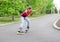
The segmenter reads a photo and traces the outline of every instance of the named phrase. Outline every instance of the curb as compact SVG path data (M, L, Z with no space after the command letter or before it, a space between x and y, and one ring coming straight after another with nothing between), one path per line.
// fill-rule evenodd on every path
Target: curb
M53 24L53 25L56 29L60 29L60 26L59 28L56 24L60 18L58 18Z

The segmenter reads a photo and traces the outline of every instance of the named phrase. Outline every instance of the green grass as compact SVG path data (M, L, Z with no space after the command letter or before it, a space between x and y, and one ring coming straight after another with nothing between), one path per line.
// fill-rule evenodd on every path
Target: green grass
M11 22L16 22L20 19L19 18L15 18L15 19L16 20L12 21L12 19L8 17L0 17L0 24L10 23Z
M4 24L7 23L16 22L20 20L19 16L15 17L15 19L16 20L12 21L11 17L0 17L0 24ZM29 18L35 18L40 17L45 15L47 14L38 14L40 15L36 14L32 16L29 16Z

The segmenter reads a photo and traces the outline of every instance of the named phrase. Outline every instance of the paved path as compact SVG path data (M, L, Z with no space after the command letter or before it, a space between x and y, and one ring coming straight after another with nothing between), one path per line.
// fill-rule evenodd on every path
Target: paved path
M56 19L59 17L60 17L60 15L58 14L49 14L51 15L47 15L39 18L33 19L31 21L31 25L30 29L28 33L24 35L16 35L17 30L19 27L19 22L17 23L12 24L4 26L0 26L0 42L60 42L60 30L58 30L53 27L53 23L55 20Z

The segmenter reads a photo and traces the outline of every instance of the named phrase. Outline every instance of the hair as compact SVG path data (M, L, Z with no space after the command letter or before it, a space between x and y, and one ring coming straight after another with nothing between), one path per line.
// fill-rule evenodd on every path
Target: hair
M31 7L26 8L29 9L31 9Z

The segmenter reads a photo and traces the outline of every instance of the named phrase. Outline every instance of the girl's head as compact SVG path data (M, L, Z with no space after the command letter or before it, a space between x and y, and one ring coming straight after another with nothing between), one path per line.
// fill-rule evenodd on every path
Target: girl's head
M30 12L32 9L33 8L29 7L26 9Z

